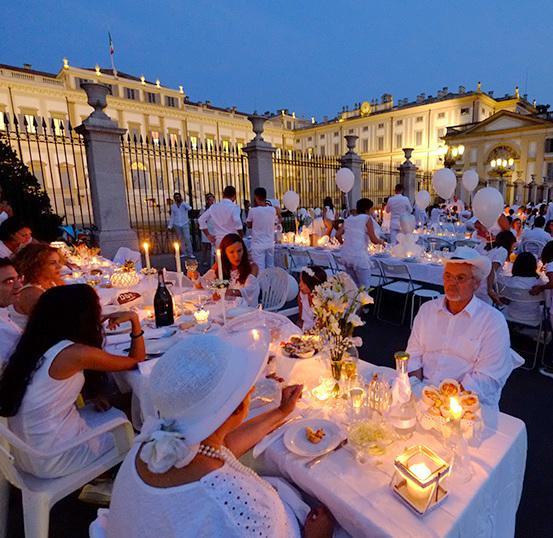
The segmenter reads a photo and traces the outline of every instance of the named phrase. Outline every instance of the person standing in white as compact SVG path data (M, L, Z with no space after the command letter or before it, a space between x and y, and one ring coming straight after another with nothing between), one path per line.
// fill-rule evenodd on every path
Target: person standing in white
M13 303L18 292L22 286L21 279L11 261L7 258L0 258L0 371L2 370L21 335L22 331L20 327L10 319L7 307Z
M275 226L278 222L277 214L275 208L267 204L266 188L259 187L254 190L254 207L249 210L248 216L246 221L247 225L251 230L251 258L261 271L268 267L274 267L274 246Z
M191 240L190 231L189 212L192 208L191 206L183 201L182 195L177 191L173 196L174 202L171 207L171 211L168 229L174 229L178 239L181 245L184 247L182 256L189 256L193 257L194 253Z
M395 245L397 233L400 231L400 219L402 215L411 214L412 210L411 204L408 198L403 193L405 188L400 184L395 185L395 194L389 198L384 212L391 214L390 227L390 243Z
M523 363L511 355L509 330L503 314L476 297L475 292L491 270L491 261L470 247L458 247L447 262L444 269L444 296L423 304L415 318L407 349L411 357L409 364L410 375L437 386L446 378L456 379L465 389L476 392L483 404L497 408L502 389L512 370Z
M241 236L243 235L243 227L241 219L240 209L236 204L236 189L232 186L226 186L223 192L223 199L209 207L198 219L200 229L211 242L217 248L224 237L229 234L236 233ZM213 233L210 233L208 226L210 223Z

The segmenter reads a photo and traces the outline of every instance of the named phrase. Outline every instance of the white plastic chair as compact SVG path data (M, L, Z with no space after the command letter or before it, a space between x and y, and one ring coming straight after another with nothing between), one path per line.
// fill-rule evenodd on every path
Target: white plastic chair
M13 486L22 491L25 538L48 538L50 509L57 502L121 462L132 445L134 436L131 424L117 412L109 411L100 416L104 421L81 436L59 446L56 451L44 453L35 449L24 442L11 431L4 421L0 422L0 471ZM36 477L19 469L16 465L13 449L34 458L53 457L81 445L108 431L113 435L115 444L114 448L77 472L60 478L46 479ZM85 409L80 412L85 414L90 411Z
M410 274L407 264L403 263L402 264L388 263L380 259L378 262L381 268L382 276L387 279L392 279L392 282L382 285L381 289L405 296L400 325L404 323L409 297L414 291L419 289L423 286L414 283ZM377 318L383 320L380 316L382 297L379 302L376 311Z
M127 247L120 247L116 253L114 257L113 262L119 264L124 264L128 260L133 261L135 265L137 271L141 271L142 267L141 255L139 251L135 251Z
M330 270L331 274L334 275L340 271L339 267L334 258L331 252L323 250L312 249L307 252L310 259L312 265L317 265Z
M521 252L529 252L533 254L537 258L539 258L543 249L545 245L542 242L533 240L529 240L521 242Z
M509 326L515 330L517 326L521 326L536 329L536 345L532 365L528 367L521 366L522 369L533 370L536 366L540 343L545 331L544 323L545 319L545 297L543 292L534 296L530 294L528 289L523 289L511 287L504 283L499 294L510 301L510 305L516 304L523 305L533 304L537 306L541 306L541 308L536 308L536 315L534 319L528 320L522 320L512 315L511 309L503 309L502 311ZM546 343L544 338L541 360L543 366Z
M310 260L309 256L305 250L301 250L288 247L287 252L288 250L289 268L289 272L294 273L299 273L303 267L310 265Z
M436 299L442 295L442 293L436 290L429 289L425 288L421 288L413 291L411 298L411 307L410 326L412 329L414 319L414 315L415 299L418 299L419 308L421 304L423 299Z
M277 267L269 268L262 271L259 277L259 281L261 293L261 302L264 310L276 312L281 309L285 304L288 293L288 273L282 269Z

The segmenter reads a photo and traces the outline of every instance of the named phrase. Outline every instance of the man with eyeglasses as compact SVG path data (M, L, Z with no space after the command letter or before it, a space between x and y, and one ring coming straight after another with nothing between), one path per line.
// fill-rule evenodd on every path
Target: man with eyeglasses
M21 288L21 283L20 278L12 262L7 258L0 258L0 371L2 370L18 340L21 334L21 329L9 317L7 307L13 303L16 295Z
M445 296L423 304L415 318L407 349L411 357L409 364L410 374L425 382L437 386L446 378L456 379L464 388L475 392L483 403L497 408L503 386L512 370L521 365L522 361L511 354L509 333L506 321L501 312L481 301L474 295L481 281L489 274L491 267L490 260L470 247L458 247L444 266L444 288Z

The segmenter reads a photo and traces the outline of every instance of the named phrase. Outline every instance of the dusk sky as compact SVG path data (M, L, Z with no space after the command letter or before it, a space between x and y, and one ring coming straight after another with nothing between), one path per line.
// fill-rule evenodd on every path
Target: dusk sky
M73 66L110 67L108 29L114 38L116 68L176 88L180 83L193 101L210 99L215 106L236 106L244 112L288 109L306 117L334 116L343 106L391 93L395 100L407 97L413 99L420 92L433 95L444 86L456 91L459 85L474 89L478 80L498 97L513 90L515 85L540 103L553 102L553 57L550 46L553 3L549 0L518 2L513 0L448 2L430 0L408 1L299 0L169 1L118 0L89 2L64 0L5 2L2 7L0 62L20 66L25 62L40 70L58 72L65 55Z

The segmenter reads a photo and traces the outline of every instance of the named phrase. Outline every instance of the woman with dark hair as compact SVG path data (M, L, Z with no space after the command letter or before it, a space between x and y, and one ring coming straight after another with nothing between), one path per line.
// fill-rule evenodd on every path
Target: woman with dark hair
M75 402L84 386L84 370L109 372L133 369L145 356L143 334L137 314L133 312L119 312L108 316L108 327L113 328L124 322L131 322L130 347L129 356L113 355L102 350L103 338L101 307L96 291L84 283L51 288L43 293L30 316L26 327L0 378L0 416L9 417L9 428L27 444L51 457L31 458L16 453L17 464L25 471L42 478L53 478L68 475L85 466L112 448L114 440L107 434L95 438L71 450L56 454L58 448L86 433L90 428L77 410Z
M336 218L334 205L331 197L325 197L323 203L323 210L322 215L326 228L328 236L331 232L333 227L334 222Z
M250 262L247 248L242 238L237 234L227 234L221 241L219 248L221 252L222 271L223 279L229 281L229 286L226 293L226 297L242 297L249 306L256 306L259 301L259 296L260 290L257 278L258 274L258 266L254 263ZM188 277L195 282L196 287L201 288L209 287L209 284L218 278L219 271L217 261L213 266L204 276L200 278L197 272L188 272Z
M522 222L520 218L517 217L512 220L511 225L511 231L515 236L517 242L520 241L523 231L523 227Z
M327 275L325 271L322 267L316 265L312 265L302 269L300 274L298 299L299 317L303 331L308 330L313 328L314 324L314 317L312 305L313 293L317 286L327 281Z
M504 264L508 260L516 242L516 238L511 231L500 231L496 236L493 244L487 246L485 254L490 260L492 265L490 272L486 280L481 281L480 286L476 292L476 296L488 304L494 303L499 306L503 304L497 290L496 282L498 273L500 272Z
M32 243L22 248L13 258L14 264L23 281L23 286L17 296L14 305L10 306L10 315L17 324L24 328L28 317L40 297L46 290L56 286L64 285L61 273L64 263L59 250L43 243Z
M511 277L501 277L501 283L510 288L528 290L529 294L532 288L540 283L540 279L537 270L537 261L534 255L529 252L524 252L519 254L513 264ZM502 302L507 305L504 312L508 318L515 320L533 322L540 319L542 305L536 302L529 302L525 304L521 302L511 303L503 297Z
M369 242L383 246L385 242L379 238L377 230L379 227L376 221L372 215L373 203L369 198L362 198L357 201L356 208L356 215L348 217L344 222L342 229L337 234L338 239L343 236L343 245L341 251L341 258L347 273L352 277L357 286L361 286L370 287L371 265L368 249Z
M30 228L17 217L9 217L0 224L0 257L11 257L17 253L22 247L28 244L32 241L32 233Z
M552 236L552 240L553 238L553 220L548 220L546 223L544 228L545 232L546 232Z

